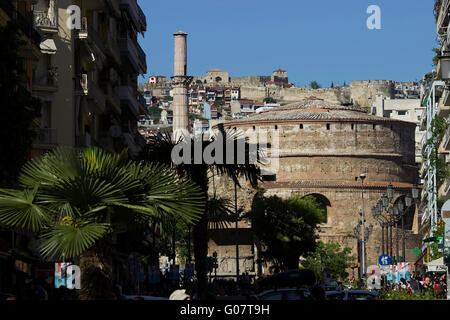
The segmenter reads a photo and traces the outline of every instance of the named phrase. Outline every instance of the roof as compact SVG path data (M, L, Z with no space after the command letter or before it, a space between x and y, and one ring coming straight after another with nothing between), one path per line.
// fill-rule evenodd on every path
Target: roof
M315 97L311 97L295 103L262 112L248 119L236 119L227 123L236 123L255 122L259 121L264 122L277 121L275 122L284 121L363 121L401 123L415 125L415 123L393 119L380 117L368 114L367 114L365 109L355 106L346 106L335 103L332 103Z

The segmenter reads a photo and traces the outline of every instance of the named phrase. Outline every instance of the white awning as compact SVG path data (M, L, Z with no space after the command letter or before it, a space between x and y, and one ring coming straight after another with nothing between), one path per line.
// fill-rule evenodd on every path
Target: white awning
M47 54L56 54L57 49L55 43L53 39L47 39L42 42L41 41L40 48L42 53Z

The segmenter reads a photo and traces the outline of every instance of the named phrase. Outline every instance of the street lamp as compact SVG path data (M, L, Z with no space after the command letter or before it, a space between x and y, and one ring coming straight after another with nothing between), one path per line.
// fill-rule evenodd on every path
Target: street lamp
M364 181L366 177L366 173L363 173L359 175L362 183L362 190L361 194L362 198L362 208L361 212L362 224L361 228L362 232L361 238L362 240L362 254L361 273L361 278L364 279L365 275L365 241L366 243L365 236L365 226L364 207Z
M392 183L390 183L387 188L386 192L386 196L387 196L389 203L392 200L394 195L394 191Z

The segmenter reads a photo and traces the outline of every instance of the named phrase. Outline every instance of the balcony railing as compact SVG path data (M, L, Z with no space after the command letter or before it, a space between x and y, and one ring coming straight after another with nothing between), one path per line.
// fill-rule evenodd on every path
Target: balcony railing
M47 12L43 11L34 11L34 18L35 26L42 29L47 30L52 30L56 31L58 30L58 26L57 22L58 20L56 12L53 16L54 17L49 17Z
M38 129L36 137L34 142L37 144L52 145L56 145L57 143L57 134L56 129L42 128Z
M128 57L136 72L140 74L146 74L146 67L145 54L136 42L127 35L129 34L125 34L120 36L122 37L119 39L119 45L121 52L121 54Z
M34 27L32 22L33 18L31 11L25 18L20 12L19 13L13 5L10 0L0 0L0 7L10 18L19 22L19 27L22 32L30 39L32 43L39 47L42 38L38 31Z
M120 0L120 6L128 10L130 16L138 31L139 32L146 31L146 26L147 24L145 15L137 3L136 0Z
M443 149L447 151L450 151L450 126L449 126L446 131L444 136L442 140L443 142Z
M119 92L120 100L125 102L130 108L133 114L137 117L139 114L139 108L137 99L135 91L131 86L120 86L119 88Z

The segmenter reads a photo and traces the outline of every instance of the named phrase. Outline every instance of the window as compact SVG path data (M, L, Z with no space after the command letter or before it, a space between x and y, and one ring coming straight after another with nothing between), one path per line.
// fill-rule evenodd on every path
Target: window
M330 130L330 124L327 124L326 126L327 130Z
M401 110L402 111L398 111L398 115L405 116L403 115L407 115L407 111Z
M304 128L302 123L301 125L300 123L299 128L302 129Z
M351 130L354 130L354 124L351 124Z
M276 124L275 126L275 130L278 130L278 126Z

